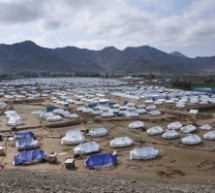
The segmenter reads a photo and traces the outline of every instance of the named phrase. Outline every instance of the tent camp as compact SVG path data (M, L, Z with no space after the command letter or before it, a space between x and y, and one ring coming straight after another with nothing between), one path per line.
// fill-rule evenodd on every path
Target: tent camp
M38 150L34 150L26 151L20 153L14 156L13 161L13 165L18 165L27 164L36 163L42 161L44 161L46 159L45 152L43 150L39 149Z
M199 144L203 141L202 140L198 135L193 135L191 134L181 139L182 144L189 145L194 145Z
M85 138L81 131L78 129L74 130L71 130L67 131L66 136L61 139L61 144L66 145L70 145L82 143L85 141Z
M84 161L84 165L88 168L92 169L93 168L103 168L112 166L116 164L117 162L117 160L116 155L115 155L108 153L105 153L101 154L97 154L91 155Z
M130 138L126 136L127 137L122 137L116 138L111 141L110 142L110 147L118 148L132 146L133 144L133 140Z
M89 142L80 144L74 148L74 153L77 154L86 154L94 152L98 152L100 149L100 145L97 143L93 141L91 142Z
M145 160L152 159L158 156L159 155L159 151L156 149L152 147L141 147L143 148L138 148L134 149L131 151L130 152L129 159L141 159Z

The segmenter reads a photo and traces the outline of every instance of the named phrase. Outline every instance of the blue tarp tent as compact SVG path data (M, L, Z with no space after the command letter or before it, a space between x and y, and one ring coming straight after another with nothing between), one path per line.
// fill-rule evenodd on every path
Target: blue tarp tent
M16 132L14 135L16 136L13 138L18 139L30 139L28 138L36 139L35 135L33 135L35 134L30 131L26 131L24 132Z
M22 152L18 154L15 157L14 155L13 163L14 165L18 165L31 163L35 163L45 160L45 155L44 151L39 149L40 150L34 150Z
M58 107L52 106L48 106L47 108L46 106L46 111L49 112L51 112L55 110L56 109L58 109Z
M38 143L37 141L32 139L33 138L28 138L30 139L17 139L16 142L16 146L18 150L24 150L31 149L37 147Z
M109 166L113 165L117 163L117 160L116 155L113 155L109 153L105 153L103 154L99 154L91 155L84 161L84 165L89 168L100 168Z

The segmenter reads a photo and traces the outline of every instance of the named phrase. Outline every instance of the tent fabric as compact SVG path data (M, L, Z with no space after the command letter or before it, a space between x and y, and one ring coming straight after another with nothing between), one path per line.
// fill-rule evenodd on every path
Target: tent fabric
M140 114L134 111L130 112L126 112L125 116L128 118L132 118L140 116L138 115Z
M23 120L21 118L17 113L16 111L10 110L9 111L5 111L6 118L8 118L8 120L7 125L12 126L20 125L23 124Z
M152 116L157 116L161 115L161 112L158 110L153 110L148 113Z
M36 140L31 139L33 138L30 138L26 139L17 139L16 141L16 145L17 149L21 151L21 150L25 150L35 148L38 146L38 141Z
M167 128L170 129L179 129L183 126L182 125L180 122L176 121L177 122L173 122L167 125Z
M137 109L136 112L140 114L145 114L146 112L146 110L144 109Z
M212 128L209 124L205 124L200 127L199 128L199 129L206 130L211 130Z
M185 103L183 102L177 102L176 104L176 108L185 108Z
M143 148L138 148L134 149L131 151L130 152L129 159L141 159L145 160L152 159L158 156L159 152L158 150L152 147L141 147Z
M199 144L203 141L202 140L198 135L189 135L181 139L182 144L189 145L194 145Z
M26 132L17 132L14 134L14 138L17 139L30 139L28 138L36 139L36 138L33 132L29 131L24 131Z
M173 129L170 129L168 130L164 133L162 134L162 138L167 139L174 139L179 137L179 133L177 132Z
M0 101L0 108L1 110L6 108L7 104L3 101Z
M159 126L154 126L156 127L152 127L148 129L147 130L147 134L150 135L158 135L162 133L163 133L163 128Z
M134 122L133 122L128 125L129 129L134 129L143 128L144 126L144 122L140 121L136 121Z
M117 160L116 155L114 155L109 153L105 153L103 154L97 154L91 155L84 161L84 165L88 168L92 169L93 168L102 168L111 166L117 163Z
M197 128L191 124L186 126L185 126L180 129L181 132L187 134L193 132L197 130Z
M25 151L18 154L14 156L13 163L15 165L28 164L32 163L36 163L42 161L46 159L45 152L43 150L39 149L37 150Z
M215 130L207 132L203 135L203 137L204 139L209 140L215 140Z
M133 140L130 138L126 136L127 137L122 137L116 138L111 141L110 142L110 146L113 147L120 147L118 148L123 147L127 147L133 145Z
M94 152L98 152L100 149L100 145L97 143L93 141L91 142L89 142L80 144L74 148L74 153L77 154L85 154Z
M82 143L85 141L85 138L81 131L78 129L74 130L71 130L67 131L66 136L61 139L61 144L66 145L70 145Z
M105 128L93 128L95 129L91 129L88 134L88 135L96 137L99 137L104 136L108 134L108 130Z

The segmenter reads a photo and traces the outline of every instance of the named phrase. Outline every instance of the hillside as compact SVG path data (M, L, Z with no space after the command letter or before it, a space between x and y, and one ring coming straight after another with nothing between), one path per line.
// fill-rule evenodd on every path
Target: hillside
M133 47L129 47L121 51L114 47L107 47L101 50L97 51L72 47L57 48L53 49L41 47L30 41L23 42L10 45L2 44L0 46L0 73L25 72L63 72L61 73L70 72L108 72L115 73L119 72L126 73L148 73L171 74L191 74L195 73L199 74L210 73L215 73L215 57L203 57L189 58L178 52L171 53L169 54L155 48L149 46Z

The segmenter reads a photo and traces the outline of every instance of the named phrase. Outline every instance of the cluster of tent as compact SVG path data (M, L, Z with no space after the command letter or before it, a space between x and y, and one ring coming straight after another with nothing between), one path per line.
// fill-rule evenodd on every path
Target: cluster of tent
M181 138L181 143L187 145L193 145L198 144L202 142L202 138L205 139L206 140L215 140L215 131L210 125L206 124L198 128L195 126L191 124L183 126L182 125L180 122L176 121L176 122L169 123L166 130L159 126L154 126L146 130L146 133L151 136L158 135L162 135L160 136L164 139L175 139L180 137L182 133L185 136ZM127 126L131 129L145 128L144 127L144 123L141 121L134 121ZM207 131L208 132L204 133L201 139L198 135L192 134L194 132L198 130L198 129Z
M40 161L45 160L45 154L43 150L39 149L38 148L38 142L36 139L35 134L30 131L26 131L24 132L18 132L14 133L14 138L16 141L16 147L18 151L21 151L16 155L14 156L13 160L13 164L16 165L28 164L35 163Z
M185 135L185 136L181 138L181 143L187 145L193 145L198 144L202 142L202 138L205 139L206 140L215 140L215 129L213 129L210 125L206 124L205 124L198 128L195 126L191 124L183 126L182 125L180 122L176 121L177 122L172 122L167 125L167 129L165 131L162 127L157 125L147 129L146 132L149 136L160 135L164 139L176 139L180 137L182 135L181 134ZM144 128L144 122L140 121L134 121L128 125L129 129L135 129ZM198 135L191 134L199 129L199 130L206 130L208 132L204 133L201 139Z
M94 141L90 141L86 142L86 139L81 129L75 129L67 131L66 135L61 140L61 144L66 145L76 145L73 150L74 154L93 154L89 156L88 156L86 160L84 162L85 166L89 168L94 168L105 167L113 165L117 163L117 156L115 152L113 154L109 153L103 153L95 154L93 153L98 153L100 150L100 145ZM160 152L156 149L152 147L143 147L141 148L136 148L130 151L129 155L129 159L141 159L145 160L154 158L158 156ZM122 136L124 137L119 137L112 139L109 143L110 147L114 148L121 148L133 146L134 142L131 138L127 136ZM93 137L100 137L104 136L108 134L108 130L104 128L93 128L95 129L90 129L90 131L85 135L89 135Z
M39 117L45 120L53 122L56 121L60 121L64 118L62 117L69 118L76 118L80 117L75 113L72 113L67 110L66 110L59 108L53 108L52 111L33 111L32 114L37 115L41 116Z
M104 93L104 91L108 91L110 86L117 86L123 83L121 80L115 79L88 78L76 78L78 77L72 78L64 78L39 78L19 79L15 80L5 81L0 85L0 95L6 99L20 100L27 99L37 99L43 97L47 97L51 95L62 96L64 92L69 95L74 95L72 94L77 93L84 92L82 93L93 92L97 93L101 92ZM56 103L64 105L65 104L64 97L62 101L54 99Z
M163 104L175 104L176 108L185 108L187 103L192 104L204 104L202 105L211 104L215 104L215 94L209 94L202 92L186 91L175 89L169 89L164 87L152 86L147 86L137 87L133 86L129 87L126 86L122 87L117 89L119 90L112 92L112 95L116 96L129 98L134 99L140 99L144 100L146 104L162 105Z
M84 113L88 113L92 115L104 117L124 116L128 118L134 118L144 114L148 114L152 116L157 116L161 115L161 112L158 110L156 105L148 105L148 106L143 103L141 104L130 103L124 102L123 104L119 104L110 102L107 100L104 101L106 102L90 104L86 106L81 106L76 109L78 111L80 111Z

